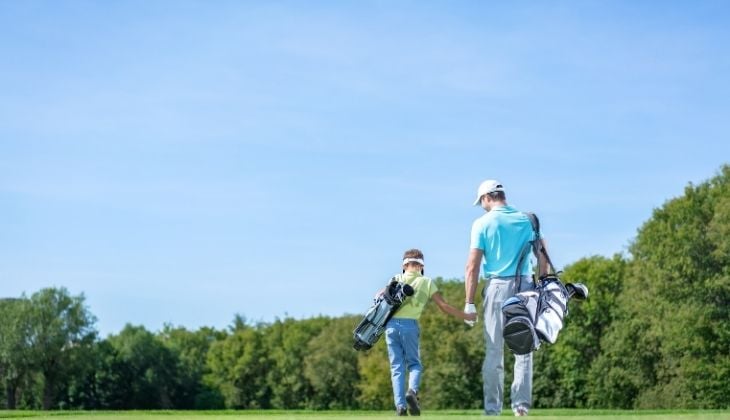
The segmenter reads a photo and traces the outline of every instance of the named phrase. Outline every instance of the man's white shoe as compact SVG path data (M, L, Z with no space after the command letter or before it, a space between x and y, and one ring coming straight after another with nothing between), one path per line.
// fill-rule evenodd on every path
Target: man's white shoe
M516 416L527 416L528 414L528 410L527 408L522 406L519 406L513 409L515 417Z

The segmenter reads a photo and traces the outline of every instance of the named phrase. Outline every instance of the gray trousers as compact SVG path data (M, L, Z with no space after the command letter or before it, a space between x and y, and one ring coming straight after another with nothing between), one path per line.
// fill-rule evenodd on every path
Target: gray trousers
M501 310L502 303L514 294L514 277L503 277L489 279L483 292L484 302L484 321L486 352L482 370L484 389L484 406L486 415L498 415L502 412L504 383L504 341L502 333L503 329L503 316ZM523 356L515 355L514 378L511 388L511 407L523 406L528 409L531 405L532 377L532 353ZM531 277L522 276L520 292L534 288Z

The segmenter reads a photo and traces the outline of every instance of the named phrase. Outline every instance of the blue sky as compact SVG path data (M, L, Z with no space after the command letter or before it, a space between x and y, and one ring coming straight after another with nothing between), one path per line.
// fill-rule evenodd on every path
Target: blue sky
M617 1L533 2L367 2L5 1L0 8L0 296L16 296L50 286L66 286L72 294L84 293L102 334L117 333L128 321L157 331L166 322L194 329L204 325L225 328L238 312L253 321L364 312L377 288L399 269L402 251L415 246L425 251L428 275L462 279L471 222L483 213L471 205L480 180L496 177L505 185L511 205L539 214L556 264L562 267L586 256L622 253L655 207L681 194L686 184L702 182L730 160L730 4L726 2Z

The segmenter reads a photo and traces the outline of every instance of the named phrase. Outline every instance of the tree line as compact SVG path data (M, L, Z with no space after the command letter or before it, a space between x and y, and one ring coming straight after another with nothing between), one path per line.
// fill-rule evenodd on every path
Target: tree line
M271 323L251 323L237 315L228 329L201 328L195 331L169 325L154 333L141 326L127 325L118 333L101 339L94 327L95 318L84 304L84 295L73 295L65 288L48 288L17 299L0 300L0 407L10 409L216 409L220 408L339 409L391 409L392 399L386 351L382 340L369 352L355 352L352 347L352 331L362 315L277 320ZM566 323L555 345L544 345L534 354L534 407L623 408L730 408L730 167L725 165L715 177L699 185L688 185L683 196L665 202L639 229L627 255L586 257L564 268L563 281L582 281L590 287L591 296L585 302L571 302ZM423 406L430 409L482 407L481 365L485 350L482 329L469 327L429 306L421 319L422 358L425 368L421 393ZM448 301L458 302L464 299L463 281L438 279L437 283ZM505 379L509 383L513 358L506 356Z

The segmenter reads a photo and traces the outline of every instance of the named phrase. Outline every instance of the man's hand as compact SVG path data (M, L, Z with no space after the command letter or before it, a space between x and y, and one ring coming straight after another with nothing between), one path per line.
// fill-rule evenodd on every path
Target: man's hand
M474 320L465 320L464 322L471 327L472 327L476 324L477 320L476 316L477 312L475 305L472 303L466 303L464 309L464 313L468 315L470 314L474 314Z

